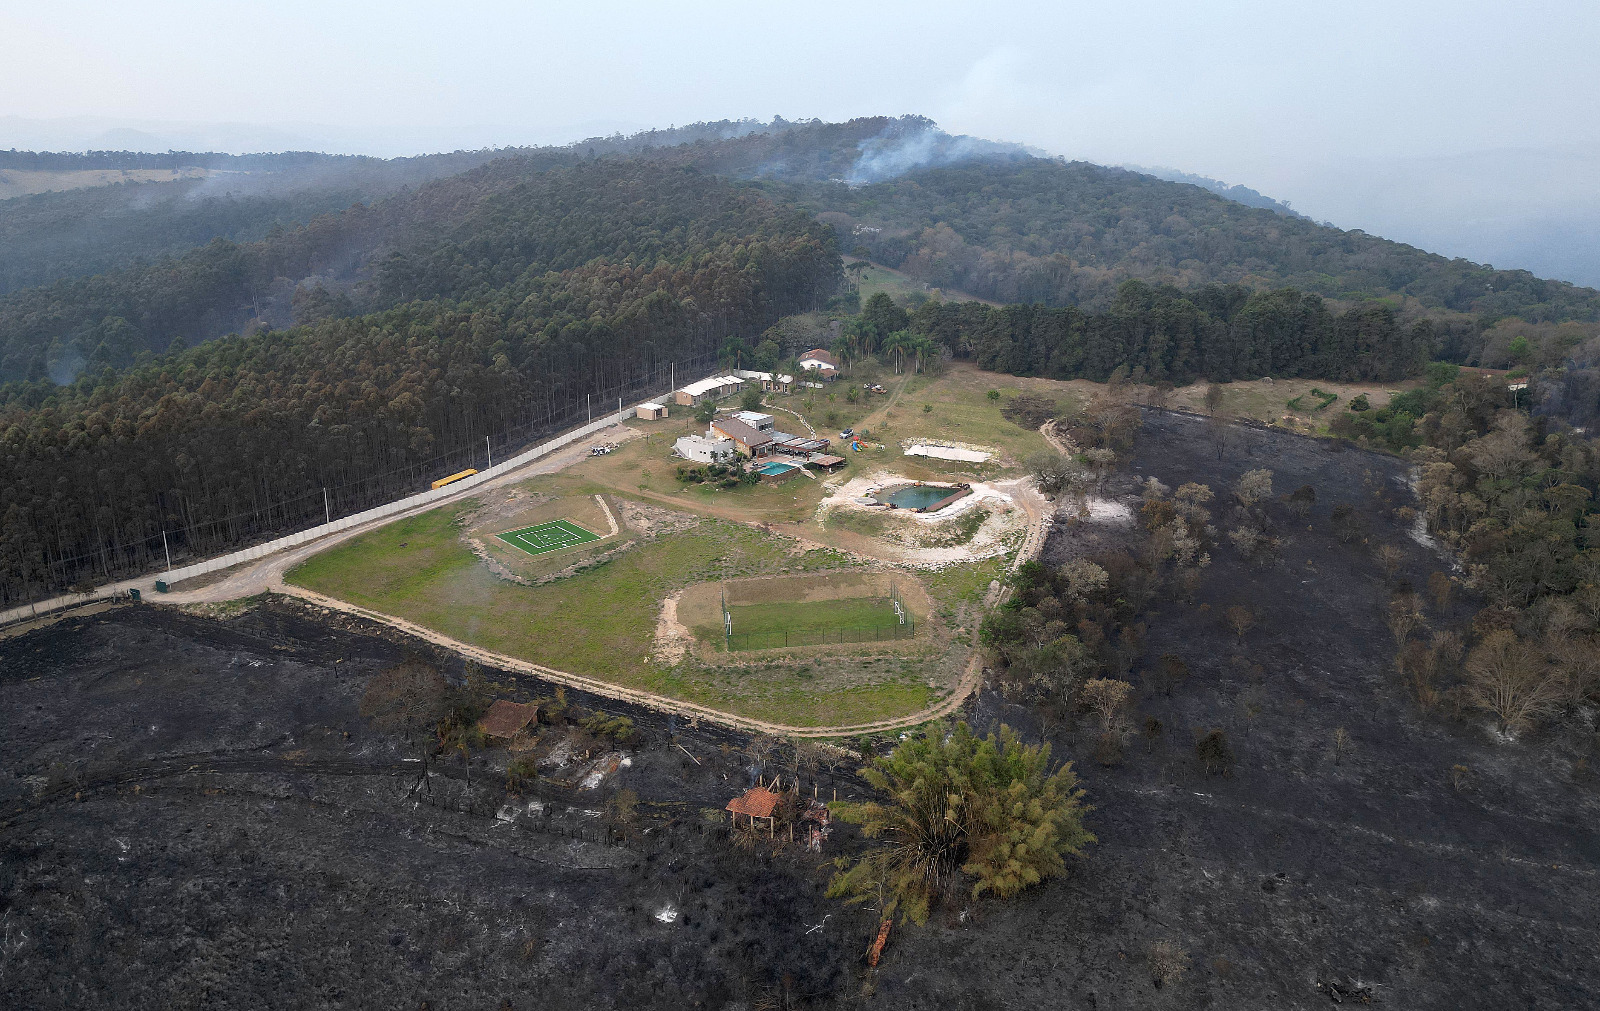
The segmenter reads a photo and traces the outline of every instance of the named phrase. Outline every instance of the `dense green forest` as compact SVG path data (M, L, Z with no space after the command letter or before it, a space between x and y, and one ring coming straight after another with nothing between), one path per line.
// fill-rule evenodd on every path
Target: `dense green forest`
M0 414L0 447L8 480L0 492L0 591L8 601L141 568L161 556L163 530L180 554L215 551L319 520L327 487L336 516L414 491L461 463L478 463L486 436L503 452L581 418L586 394L625 395L665 381L668 364L711 366L716 346L729 334L757 333L784 315L812 308L837 288L840 262L827 228L701 173L650 165L597 162L499 190L493 200L451 189L433 196L462 198L469 212L461 218L410 217L438 230L433 243L379 264L374 288L406 302L397 308L198 345L118 373L107 370L59 387L46 381L12 385Z
M1182 384L1201 378L1217 380L1305 376L1349 381L1398 379L1414 374L1434 354L1441 340L1440 328L1427 318L1404 324L1387 303L1371 302L1337 313L1319 296L1290 289L1257 292L1239 285L1209 285L1187 292L1132 280L1121 283L1108 311L1092 314L1075 307L1053 308L1035 304L991 308L983 303L927 301L908 314L907 326L987 370L1060 379L1084 378L1103 382L1115 369L1138 370L1152 382L1164 380Z

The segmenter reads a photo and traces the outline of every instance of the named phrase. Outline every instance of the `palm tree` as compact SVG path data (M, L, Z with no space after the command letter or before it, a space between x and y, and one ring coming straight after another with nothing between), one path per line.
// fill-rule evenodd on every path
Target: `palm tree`
M902 371L904 358L915 350L915 337L909 330L901 330L890 333L883 343L882 350L894 356L896 364L896 373Z
M829 349L834 356L839 359L840 364L847 368L854 357L854 349L851 336L841 333L831 344Z

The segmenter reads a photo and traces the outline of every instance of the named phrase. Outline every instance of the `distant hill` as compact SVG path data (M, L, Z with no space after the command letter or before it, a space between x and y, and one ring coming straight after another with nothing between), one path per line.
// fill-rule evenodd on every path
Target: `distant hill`
M497 220L492 203L552 172L597 161L653 163L657 168L733 178L832 227L843 252L859 252L936 288L964 290L993 301L1108 310L1121 283L1134 278L1188 291L1219 283L1259 290L1292 287L1351 303L1384 298L1409 314L1470 314L1482 323L1509 316L1536 322L1600 320L1600 292L1449 258L1373 236L1319 225L1247 189L1166 180L1132 171L1044 157L1023 147L948 135L921 117L868 117L841 123L739 120L586 140L566 147L472 152L391 161L310 154L254 155L0 152L0 163L32 171L204 168L208 177L156 184L128 184L0 201L0 292L0 354L0 380L71 378L84 368L118 367L168 346L340 315L379 311L416 298L461 298L533 263L515 247L482 252ZM563 259L607 254L605 236L562 235ZM550 238L525 230L516 242L536 247ZM526 208L542 229L569 227Z
M1176 169L1161 167L1146 167L1129 164L1120 167L1136 172L1172 182L1184 183L1201 187L1235 202L1250 206L1271 210L1297 217L1307 217L1292 209L1288 202L1276 200L1246 186L1226 183L1209 177L1183 172Z

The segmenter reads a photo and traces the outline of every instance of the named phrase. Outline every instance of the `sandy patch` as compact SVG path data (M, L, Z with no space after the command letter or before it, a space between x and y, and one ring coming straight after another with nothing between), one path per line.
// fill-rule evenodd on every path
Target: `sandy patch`
M964 445L924 442L914 442L904 448L905 456L919 456L949 461L979 463L986 462L996 454L992 449L972 447Z
M669 666L680 663L694 642L692 632L678 620L678 605L684 591L678 590L663 601L656 627L651 655Z

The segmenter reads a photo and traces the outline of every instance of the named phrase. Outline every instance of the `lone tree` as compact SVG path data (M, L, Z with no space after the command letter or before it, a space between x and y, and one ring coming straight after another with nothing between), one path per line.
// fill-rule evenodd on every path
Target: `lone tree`
M1257 620L1255 613L1248 607L1236 604L1227 608L1224 613L1224 620L1227 626L1241 639L1256 624Z
M359 712L379 730L404 736L408 742L432 729L449 712L450 686L439 670L419 657L412 657L395 666L380 672L370 680L360 703Z
M1288 501L1290 510L1296 517L1303 519L1307 518L1316 500L1315 488L1309 484L1304 484L1289 495Z
M1082 695L1085 705L1100 718L1103 731L1110 731L1118 713L1132 694L1133 686L1127 682L1111 679L1100 678L1087 681L1082 688Z
M1468 656L1465 664L1468 696L1475 705L1495 714L1503 734L1523 731L1557 710L1565 693L1566 680L1559 668L1546 663L1542 654L1520 639L1510 630L1501 629L1490 633Z
M451 687L439 669L419 657L411 657L399 664L378 673L369 681L358 710L377 730L402 736L408 744L417 746L421 764L421 777L414 789L426 786L431 793L431 781L428 776L428 762L434 742L434 729L450 714Z
M761 407L763 402L763 392L759 386L753 385L743 391L740 398L740 403L742 408L749 411L754 411Z
M1261 468L1248 471L1242 475L1235 489L1235 493L1241 504L1248 508L1271 497L1273 473L1270 469Z
M1065 857L1078 854L1096 838L1083 827L1083 792L1069 762L1051 769L1049 745L1028 746L1008 727L1002 726L998 737L977 738L963 722L948 733L938 729L900 745L889 756L876 758L861 774L886 796L884 802L838 803L829 806L840 819L861 825L865 835L885 842L833 878L827 894L857 902L878 898L885 914L924 923L932 906L947 894L963 889L975 898L989 891L1005 899L1065 871Z
M1025 464L1035 477L1039 490L1046 494L1057 494L1065 488L1074 472L1071 463L1068 458L1058 452L1043 450L1029 455Z

